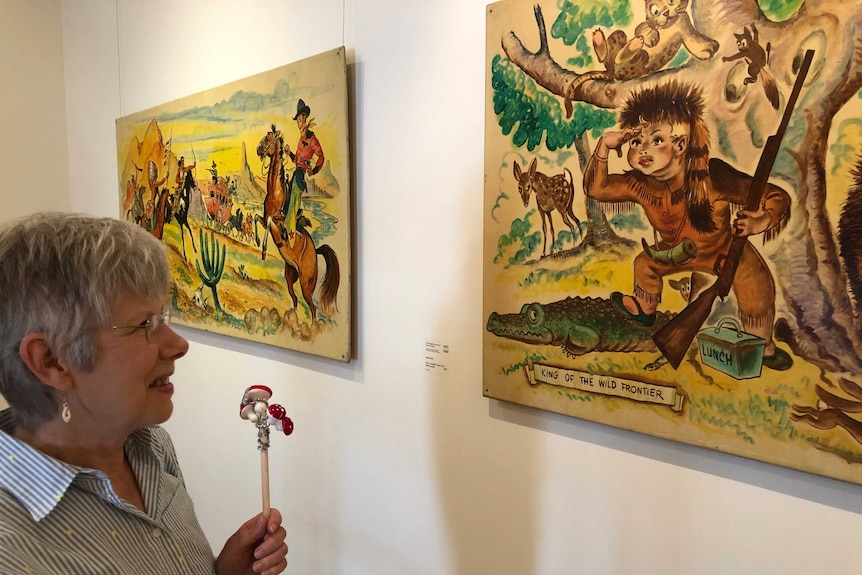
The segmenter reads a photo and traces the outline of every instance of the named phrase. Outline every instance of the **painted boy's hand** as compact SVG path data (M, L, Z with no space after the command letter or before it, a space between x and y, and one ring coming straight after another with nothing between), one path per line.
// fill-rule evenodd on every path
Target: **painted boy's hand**
M772 220L771 215L763 209L755 211L741 210L737 212L736 217L733 222L734 236L743 237L760 234L769 228Z
M599 142L596 148L596 153L603 157L607 157L609 150L615 150L619 158L623 156L622 146L632 138L637 132L637 130L630 128L620 131L609 131L604 133Z

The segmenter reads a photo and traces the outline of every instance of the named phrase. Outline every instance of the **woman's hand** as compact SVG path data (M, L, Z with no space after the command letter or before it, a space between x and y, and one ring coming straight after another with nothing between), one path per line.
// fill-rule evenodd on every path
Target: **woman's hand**
M229 538L216 561L216 574L221 575L275 575L284 571L287 565L286 556L288 548L285 542L286 532L282 525L282 517L278 509L271 509L267 522L260 513L243 524L236 533Z

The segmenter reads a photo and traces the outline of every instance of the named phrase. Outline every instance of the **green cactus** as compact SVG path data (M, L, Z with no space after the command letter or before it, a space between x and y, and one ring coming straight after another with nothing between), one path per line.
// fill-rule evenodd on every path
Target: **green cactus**
M202 262L206 275L202 272L198 260L195 261L195 266L198 274L202 282L211 289L213 296L213 301L217 311L222 312L217 292L217 284L221 280L225 262L226 248L223 244L221 247L221 254L219 255L218 250L219 246L215 239L215 232L210 232L209 242L205 241L202 230L199 230L199 243L201 247L200 253L201 257L200 262Z

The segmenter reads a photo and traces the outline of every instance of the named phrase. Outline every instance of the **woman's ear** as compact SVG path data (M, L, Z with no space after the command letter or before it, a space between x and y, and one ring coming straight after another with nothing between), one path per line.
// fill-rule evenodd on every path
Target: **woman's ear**
M56 355L49 345L44 332L31 332L24 336L19 346L19 356L30 371L43 383L60 391L66 391L72 388L73 382L71 375L66 365Z

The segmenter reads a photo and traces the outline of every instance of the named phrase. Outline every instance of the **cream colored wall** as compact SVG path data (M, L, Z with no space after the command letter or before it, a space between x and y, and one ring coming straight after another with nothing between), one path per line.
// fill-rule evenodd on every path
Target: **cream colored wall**
M70 205L68 178L68 156L65 108L60 0L0 0L0 85L2 89L0 112L0 171L2 178L0 193L3 208L0 219L6 219L45 209L67 210Z
M2 210L0 221L47 209L68 210L70 205L68 177L68 156L64 90L62 32L59 0L0 0L0 110L0 162ZM8 405L0 395L0 409Z
M114 118L345 44L347 48L352 94L354 160L356 357L349 365L190 330L181 330L193 345L176 371L175 415L169 423L205 530L216 547L259 506L259 471L253 430L235 415L243 388L266 382L297 423L294 436L276 439L270 452L273 503L285 513L291 549L288 573L369 575L738 574L854 573L862 563L862 492L859 487L738 458L486 399L481 396L481 277L485 0L316 0L203 1L63 0L62 5L70 150L72 208L114 215L116 208L113 125ZM450 345L447 370L425 370L425 342Z

